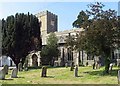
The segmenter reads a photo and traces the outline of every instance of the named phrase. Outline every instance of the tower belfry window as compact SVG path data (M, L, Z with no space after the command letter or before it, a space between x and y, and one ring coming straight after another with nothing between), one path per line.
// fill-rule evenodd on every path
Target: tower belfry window
M54 20L51 20L51 25L54 26L55 22Z

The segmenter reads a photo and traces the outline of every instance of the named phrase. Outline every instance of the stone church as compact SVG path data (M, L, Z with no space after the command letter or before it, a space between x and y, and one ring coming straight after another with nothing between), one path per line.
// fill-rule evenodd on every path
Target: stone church
M95 62L93 61L100 61L102 63L101 65L105 64L104 63L103 59L102 59L99 57L94 57L94 58L86 54L85 51L79 51L81 52L75 51L71 51L67 48L65 46L66 42L65 41L66 37L70 34L71 35L76 36L76 33L78 33L84 29L80 28L74 28L70 30L67 30L58 32L58 16L46 10L36 14L37 18L38 16L39 21L41 24L40 30L41 30L42 46L45 46L47 43L46 42L50 32L54 32L56 35L58 39L59 48L61 53L61 54L58 58L54 63L55 66L63 66L67 63L69 66L73 61L74 63L74 65L80 65L81 62L84 65L89 64L87 65L91 65ZM41 64L41 60L40 51L35 52L33 51L32 50L31 54L28 55L29 58L28 63L29 66L40 66ZM120 54L118 50L117 50L113 52L113 60L116 59L118 59L114 61L120 62L117 60L119 60Z

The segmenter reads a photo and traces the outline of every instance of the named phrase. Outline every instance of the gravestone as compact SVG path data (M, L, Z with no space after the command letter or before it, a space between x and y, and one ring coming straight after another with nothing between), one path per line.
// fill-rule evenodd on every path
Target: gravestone
M61 66L61 58L58 58L58 66Z
M18 71L22 71L22 64L21 61L18 65Z
M73 71L74 67L74 62L71 63L70 71Z
M46 77L47 71L47 67L45 66L42 67L41 77Z
M109 70L109 72L111 72L113 67L113 65L114 64L110 63Z
M95 69L98 69L98 62L96 61L95 65Z
M5 73L6 74L8 74L8 69L9 69L8 65L4 65Z
M13 68L11 76L11 78L17 78L18 70L17 68Z
M102 64L98 63L98 69L100 69L101 65Z
M0 80L4 80L5 78L5 74L6 76L5 71L4 67L1 71L0 69Z
M26 62L24 65L24 71L28 71L28 64Z
M24 71L28 71L28 59L26 58L24 65Z
M120 84L120 70L118 70L118 77L117 75L118 80L118 84Z
M65 67L68 68L68 63L65 63Z
M74 75L76 77L78 77L78 66L77 65L75 66Z

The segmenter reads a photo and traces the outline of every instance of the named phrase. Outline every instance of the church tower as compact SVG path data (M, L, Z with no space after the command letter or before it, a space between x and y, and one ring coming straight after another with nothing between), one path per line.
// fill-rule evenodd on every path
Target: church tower
M42 45L46 45L46 43L47 37L46 37L48 33L57 31L57 15L54 14L48 11L43 11L35 15L38 17L38 18L41 25L40 29L41 33L42 43Z
M120 16L120 0L118 3L118 16Z

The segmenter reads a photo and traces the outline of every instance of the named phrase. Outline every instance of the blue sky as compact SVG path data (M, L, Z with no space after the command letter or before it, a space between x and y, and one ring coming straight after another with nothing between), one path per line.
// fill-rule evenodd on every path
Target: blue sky
M87 8L87 4L93 3L94 2L4 2L0 4L0 12L3 12L0 15L0 19L5 18L10 15L15 15L15 13L25 13L29 12L33 14L35 14L41 11L47 10L57 15L58 15L58 31L60 31L72 29L72 25L73 21L74 21L81 10L85 10L89 8ZM118 11L118 3L116 2L105 2L102 4L107 5L103 8L108 9L113 9L117 11Z

